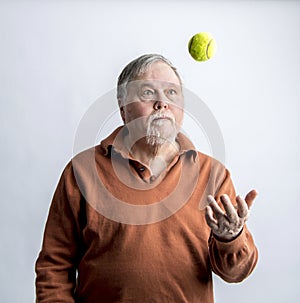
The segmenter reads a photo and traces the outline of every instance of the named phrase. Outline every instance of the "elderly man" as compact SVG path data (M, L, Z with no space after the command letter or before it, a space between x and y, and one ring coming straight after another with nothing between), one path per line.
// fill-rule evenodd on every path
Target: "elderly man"
M98 145L77 155L65 168L54 195L45 229L43 245L36 263L36 284L37 302L78 302L82 303L109 302L144 302L209 303L213 301L212 271L228 282L238 282L248 277L255 267L258 256L253 239L245 224L249 213L249 209L257 194L253 189L244 199L236 194L228 170L216 160L196 150L188 138L180 132L184 111L184 102L181 80L174 66L163 56L154 54L141 56L128 64L118 78L118 101L124 125L118 128Z

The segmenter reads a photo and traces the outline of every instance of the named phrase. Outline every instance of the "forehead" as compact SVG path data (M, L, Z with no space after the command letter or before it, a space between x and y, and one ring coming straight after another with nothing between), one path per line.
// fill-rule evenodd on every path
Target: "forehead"
M151 64L146 71L135 79L136 80L152 80L156 82L173 83L177 85L180 85L180 81L174 71L170 66L163 62L156 62L152 64Z
M143 79L139 80L135 80L128 83L127 88L128 92L134 92L139 91L145 89L152 89L157 90L155 89L161 90L170 89L174 89L178 92L182 91L181 90L181 86L172 82L163 81L159 80L147 79Z

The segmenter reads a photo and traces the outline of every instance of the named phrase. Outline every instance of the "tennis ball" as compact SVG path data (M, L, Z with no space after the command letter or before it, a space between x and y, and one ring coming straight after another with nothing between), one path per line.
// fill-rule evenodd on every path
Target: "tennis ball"
M216 43L214 39L210 33L205 32L201 32L196 34L189 40L188 47L188 49L191 56L197 61L205 61L211 58L215 55L216 49Z

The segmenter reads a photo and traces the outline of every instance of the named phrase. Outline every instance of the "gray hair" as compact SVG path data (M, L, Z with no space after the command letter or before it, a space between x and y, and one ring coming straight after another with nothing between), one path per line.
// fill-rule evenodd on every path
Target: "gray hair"
M160 61L166 63L174 72L182 85L182 82L180 77L175 66L167 59L163 56L158 54L147 54L139 57L132 61L128 64L124 68L118 78L117 87L117 96L119 105L120 107L126 95L127 84L131 81L135 80L137 77L146 72L149 67L154 63Z

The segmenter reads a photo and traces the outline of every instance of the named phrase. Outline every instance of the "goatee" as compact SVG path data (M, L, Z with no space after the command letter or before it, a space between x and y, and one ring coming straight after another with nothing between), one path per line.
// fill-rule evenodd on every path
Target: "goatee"
M167 115L163 113L158 112L150 116L148 120L147 127L146 140L147 144L148 144L152 146L161 145L168 141L169 142L174 142L178 132L176 126L175 120L173 116Z

